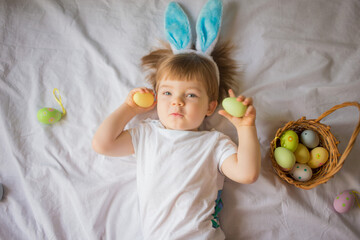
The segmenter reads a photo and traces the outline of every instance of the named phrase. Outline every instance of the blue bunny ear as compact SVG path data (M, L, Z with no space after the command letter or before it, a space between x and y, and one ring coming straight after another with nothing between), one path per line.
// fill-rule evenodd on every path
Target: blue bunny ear
M170 44L172 48L173 52L177 52L181 50L188 49L191 47L191 30L189 20L187 16L183 10L178 3L170 2L165 13L165 27L166 37Z
M221 0L209 0L206 4L201 11L197 21L196 30L197 36L196 45L196 49L206 54L210 55L213 50L218 39L221 23L223 7Z

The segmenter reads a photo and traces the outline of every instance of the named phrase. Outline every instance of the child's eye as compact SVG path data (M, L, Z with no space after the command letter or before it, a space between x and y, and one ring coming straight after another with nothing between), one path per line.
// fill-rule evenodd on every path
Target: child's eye
M172 94L168 91L164 91L166 92L163 92L163 96L164 95L168 96Z
M196 98L198 96L195 94L188 94L187 97L192 98Z

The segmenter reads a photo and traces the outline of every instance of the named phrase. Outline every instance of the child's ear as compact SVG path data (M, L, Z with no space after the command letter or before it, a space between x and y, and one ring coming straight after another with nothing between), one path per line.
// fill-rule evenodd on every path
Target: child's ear
M218 104L216 100L212 101L209 103L208 111L206 115L209 116L211 116L214 112L216 109Z

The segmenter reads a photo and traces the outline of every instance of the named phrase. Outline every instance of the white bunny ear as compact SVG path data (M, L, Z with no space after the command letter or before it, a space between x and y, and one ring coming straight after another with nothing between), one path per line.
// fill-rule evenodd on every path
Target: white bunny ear
M196 50L204 53L210 55L214 48L217 42L220 30L221 21L222 17L223 6L221 0L209 0L206 4L201 11L197 21L196 30L197 35L196 46Z
M190 49L191 45L191 30L189 20L187 16L183 10L180 5L174 2L170 2L168 6L165 15L165 27L166 37L170 44L174 53L176 53L182 50Z

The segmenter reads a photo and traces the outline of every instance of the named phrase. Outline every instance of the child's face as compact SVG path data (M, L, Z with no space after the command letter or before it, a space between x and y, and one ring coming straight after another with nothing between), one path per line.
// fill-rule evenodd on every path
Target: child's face
M217 105L217 101L210 102L204 85L198 81L189 81L167 80L161 80L158 87L157 96L157 110L160 121L167 129L182 130L197 130L206 116L210 116L215 110Z

